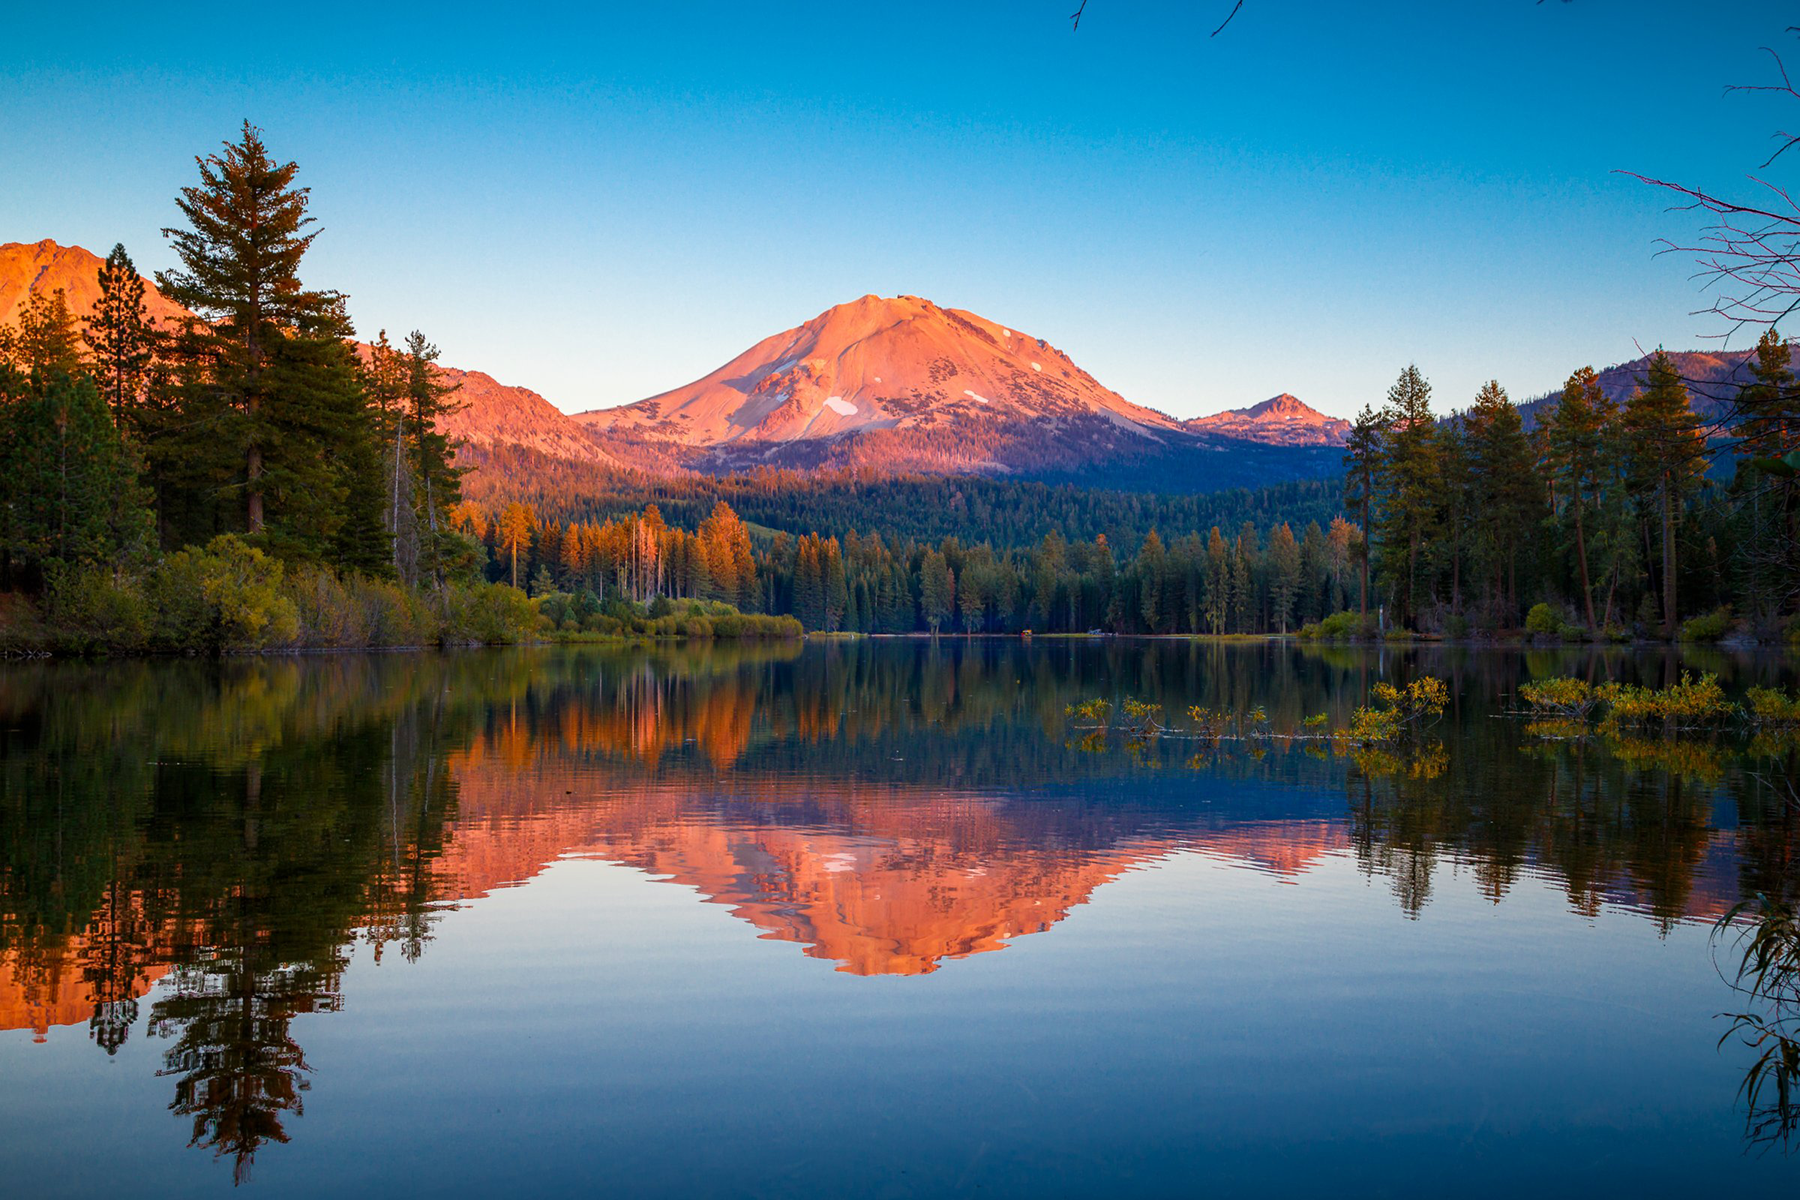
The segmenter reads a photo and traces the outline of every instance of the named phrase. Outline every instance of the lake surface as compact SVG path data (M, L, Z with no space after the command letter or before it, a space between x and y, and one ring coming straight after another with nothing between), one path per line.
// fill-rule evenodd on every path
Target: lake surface
M1714 963L1713 922L1744 895L1795 890L1800 829L1765 780L1795 766L1792 747L1544 742L1507 710L1520 680L1572 673L1665 683L1685 664L1745 684L1796 681L1792 660L1692 654L1345 649L1173 642L944 640L736 647L584 648L242 661L0 665L0 1176L9 1195L444 1194L598 1191L667 1196L1235 1194L1598 1195L1795 1186L1800 1160L1748 1141L1737 1092L1749 1054L1719 1040L1733 996ZM1319 712L1344 725L1375 680L1449 679L1453 706L1419 752L1355 755L1315 742L1125 742L1071 727L1065 707L1096 696L1266 712L1282 731Z

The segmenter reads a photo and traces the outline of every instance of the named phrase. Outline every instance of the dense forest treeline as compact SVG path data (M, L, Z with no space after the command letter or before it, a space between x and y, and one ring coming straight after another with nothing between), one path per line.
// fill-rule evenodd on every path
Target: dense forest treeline
M1353 426L1346 455L1346 501L1368 547L1369 580L1357 582L1360 614L1378 604L1394 624L1425 629L1507 628L1526 616L1533 631L1598 637L1677 636L1688 617L1688 634L1716 637L1730 628L1764 639L1793 629L1800 592L1800 460L1800 395L1786 342L1770 327L1758 343L1749 378L1710 425L1692 411L1687 386L1669 356L1658 350L1638 386L1620 405L1607 398L1590 367L1573 372L1557 402L1529 434L1498 382L1485 384L1469 408L1442 422L1431 416L1429 384L1414 366L1403 371L1380 409L1366 406Z
M604 471L516 446L463 446L458 461L471 469L464 480L464 496L495 512L514 500L529 506L543 519L559 525L621 517L654 505L668 522L692 529L723 499L748 524L797 536L808 532L841 535L851 530L880 530L884 536L937 543L949 537L1014 549L1032 545L1053 531L1071 540L1088 541L1103 535L1115 546L1135 546L1151 530L1237 528L1247 520L1263 530L1285 521L1298 528L1313 520L1324 526L1344 511L1336 482L1316 479L1193 494L1165 494L977 476L885 475L872 471L804 471L768 468L722 476Z
M528 490L547 510L516 499L491 513L473 498L459 510L458 525L489 548L490 561L522 561L534 594L643 597L646 562L658 593L723 599L756 611L794 613L811 629L898 633L1056 631L1198 634L1282 633L1323 621L1338 636L1412 630L1458 636L1519 630L1548 637L1793 637L1800 594L1800 395L1786 345L1772 328L1759 343L1748 381L1711 428L1690 409L1688 390L1667 354L1653 355L1641 385L1620 405L1607 398L1589 367L1572 374L1559 401L1530 432L1497 381L1484 386L1470 408L1442 421L1431 413L1429 384L1414 366L1403 371L1382 408L1365 407L1352 430L1341 493L1318 482L1210 496L1149 496L967 478L880 480L771 471L721 479L583 481L547 473ZM710 506L705 528L727 521L739 546L725 565L711 533L688 534L670 524ZM752 543L727 495L766 533ZM518 478L517 462L497 474Z

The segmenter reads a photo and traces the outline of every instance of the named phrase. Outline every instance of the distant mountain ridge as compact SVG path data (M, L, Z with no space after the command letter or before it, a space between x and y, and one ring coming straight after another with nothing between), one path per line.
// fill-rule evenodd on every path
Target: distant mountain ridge
M442 381L460 385L455 399L463 406L443 420L440 427L450 437L477 445L512 444L560 458L616 466L580 425L538 394L526 388L504 385L482 372L440 367L436 371ZM99 299L98 272L104 260L80 246L64 246L47 239L34 243L0 243L0 327L15 324L31 293L63 290L76 317L87 317ZM145 278L145 309L151 320L170 328L191 314L159 293L153 279Z
M989 475L1139 491L1197 492L1335 475L1350 422L1320 413L1287 392L1251 406L1184 420L1130 401L1106 387L1046 340L963 310L949 309L917 296L867 296L830 308L803 324L764 339L702 379L631 405L568 415L531 389L503 384L481 371L440 367L441 378L459 384L460 410L443 420L443 432L474 447L515 447L591 469L652 474L721 473L764 467L850 470L885 477L910 474ZM47 240L0 245L0 326L14 323L31 293L62 288L79 317L98 300L98 255ZM1693 406L1709 417L1747 374L1750 350L1670 352L1680 372L1693 383ZM1648 356L1600 372L1601 389L1621 404L1647 372ZM155 320L174 323L188 315L146 280L146 308ZM1529 425L1557 401L1555 392L1519 405Z
M1738 388L1751 381L1750 362L1756 355L1752 347L1738 350L1702 351L1665 351L1688 388L1690 407L1704 418L1713 419L1722 415ZM1596 378L1601 391L1616 405L1622 406L1647 378L1653 353L1597 371ZM1562 394L1560 389L1522 402L1518 405L1528 427L1534 426L1556 408Z

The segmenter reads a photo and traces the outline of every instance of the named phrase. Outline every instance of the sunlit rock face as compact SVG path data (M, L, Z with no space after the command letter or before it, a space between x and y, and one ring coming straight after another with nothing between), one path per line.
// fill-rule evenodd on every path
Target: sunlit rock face
M1304 445L1341 446L1345 444L1350 428L1350 421L1321 414L1289 393L1282 394L1247 408L1229 410L1187 421L1187 428L1255 442L1276 445Z
M766 338L703 379L635 404L581 414L579 419L598 429L636 430L699 447L735 442L782 443L804 438L821 439L855 430L954 428L958 422L1009 423L1102 416L1135 431L1172 430L1179 424L1162 413L1129 402L1100 384L1045 340L915 296L886 298L870 295L832 308L800 326Z
M36 243L0 243L0 328L16 323L31 294L63 291L71 312L79 318L87 316L101 297L98 276L104 259L82 247L61 245L46 238ZM154 321L174 324L188 315L185 309L161 295L153 281L146 279L144 297L145 314Z

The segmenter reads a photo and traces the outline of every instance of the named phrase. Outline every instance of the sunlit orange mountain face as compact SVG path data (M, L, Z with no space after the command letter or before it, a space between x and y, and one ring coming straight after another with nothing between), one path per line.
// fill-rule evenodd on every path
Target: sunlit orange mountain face
M1266 455L1259 469L1284 477L1313 473L1324 459L1268 457L1267 447L1341 446L1341 428L1294 400L1295 409L1263 418L1266 404L1244 413L1221 414L1225 423L1184 422L1111 391L1042 337L969 312L939 306L926 298L867 296L829 309L802 325L764 339L701 380L640 402L578 415L607 445L715 471L763 466L823 466L906 472L961 472L1103 479L1108 470L1121 478L1189 469L1192 478L1224 485L1244 481L1242 464L1219 457L1234 449Z

